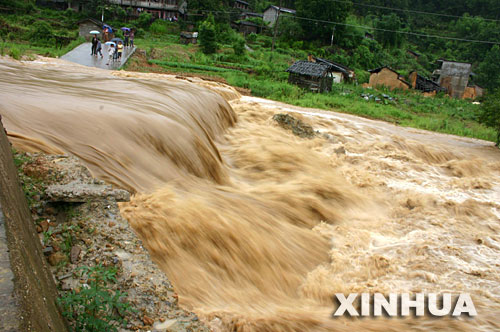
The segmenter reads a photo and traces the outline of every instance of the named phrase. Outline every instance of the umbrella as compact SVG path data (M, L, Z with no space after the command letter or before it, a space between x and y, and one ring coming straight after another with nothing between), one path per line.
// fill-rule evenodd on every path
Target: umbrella
M101 33L100 32L95 30L88 32L93 35L97 35Z
M116 43L121 42L122 44L124 43L122 39L120 38L114 37L116 38L111 39L111 41Z
M131 29L126 27L122 27L121 30L126 31L130 31Z
M103 26L103 30L104 28L108 28L108 32L111 33L113 33L113 30L109 25L105 24Z
M115 46L117 45L113 42L111 41L109 41L104 44L106 45L111 45Z

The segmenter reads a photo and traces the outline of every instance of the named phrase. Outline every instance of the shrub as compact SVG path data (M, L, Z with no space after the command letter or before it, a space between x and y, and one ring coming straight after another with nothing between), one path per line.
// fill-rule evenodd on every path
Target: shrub
M148 28L150 24L152 19L152 15L151 14L146 12L142 12L139 16L137 20L135 20L135 25L140 28L145 29L147 29Z
M36 21L31 27L29 33L29 39L31 43L41 45L46 45L52 40L53 36L53 31L49 23L45 21Z
M9 51L9 56L17 60L20 60L22 55L22 51L17 47L16 46L12 46Z
M212 15L208 15L210 16L200 25L199 34L199 40L202 51L206 54L211 54L215 53L217 49L216 36L216 32L215 28L214 19Z
M242 37L238 35L238 37L234 40L232 45L235 55L240 56L244 54L245 52L245 41Z
M150 32L157 35L166 34L167 32L167 24L165 21L159 20L155 20L151 25L149 29Z
M81 277L87 278L88 287L83 287L78 293L74 291L68 292L58 300L64 309L63 314L71 323L76 331L87 331L98 332L117 331L117 327L126 323L125 319L121 317L133 311L128 302L124 302L122 299L126 294L119 291L113 292L107 287L110 282L116 282L116 268L111 268L107 269L101 265L93 267L83 266L78 269L81 273Z

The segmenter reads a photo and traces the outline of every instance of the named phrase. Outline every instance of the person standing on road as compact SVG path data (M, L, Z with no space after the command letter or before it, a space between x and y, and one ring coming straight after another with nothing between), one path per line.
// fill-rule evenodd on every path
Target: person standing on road
M92 42L91 55L96 56L97 56L96 52L97 48L97 44L98 40L96 35L94 35L92 39Z
M102 58L103 58L102 49L102 44L99 38L97 38L96 52L96 56L100 55L101 57Z
M130 32L130 45L133 49L134 45L134 41L135 33L133 29Z
M114 60L115 49L114 44L110 44L109 46L108 55L109 56L108 60L109 61L105 64L108 65Z
M130 34L130 30L125 30L124 33L124 46L127 47L129 46L129 40Z
M121 59L124 47L123 43L120 41L119 41L117 46L117 50L118 54L117 55L118 61L121 61Z

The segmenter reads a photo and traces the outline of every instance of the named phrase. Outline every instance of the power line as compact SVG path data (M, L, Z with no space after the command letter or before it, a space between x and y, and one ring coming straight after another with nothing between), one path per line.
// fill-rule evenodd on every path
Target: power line
M481 40L467 39L463 38L449 37L436 35L432 35L408 31L394 30L364 26L345 23L336 22L323 20L313 19L289 15L282 15L286 17L298 19L316 22L323 23L354 27L375 30L379 31L399 33L404 34L422 37L442 39L458 41L479 43L488 44L499 44L499 42L485 41Z
M421 37L432 38L457 41L478 43L494 45L495 44L500 44L500 42L487 41L463 38L450 37L420 33L416 32L397 30L393 30L352 24L323 20L313 19L286 14L283 14L280 16L295 19L305 20L313 22L333 24L336 25L347 26L380 31L397 33L416 36ZM207 13L223 13L227 14L236 13L241 13L238 11L223 11L203 10L200 12ZM189 15L197 16L202 14L188 14ZM347 2L342 0L335 0L333 1Z
M340 3L350 4L351 3L354 5L374 8L381 9L396 11L406 12L411 13L427 15L440 16L452 18L474 19L476 17L461 16L449 14L445 14L430 12L399 8L389 7L377 5L365 4L352 1L342 0L332 0L332 1ZM480 17L484 20L487 21L500 22L500 20L495 19L491 19Z

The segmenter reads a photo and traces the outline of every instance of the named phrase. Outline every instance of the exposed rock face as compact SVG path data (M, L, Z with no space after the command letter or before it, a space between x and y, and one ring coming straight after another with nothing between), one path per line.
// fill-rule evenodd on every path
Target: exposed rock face
M114 189L108 185L95 184L75 183L76 182L62 185L54 185L48 186L45 193L46 193L48 200L56 202L81 203L103 199L112 199L118 202L130 201L130 194L128 191L121 189Z
M273 120L277 122L279 125L285 129L292 130L293 134L303 138L310 138L315 137L316 133L313 128L302 121L288 114L280 114L282 113L273 115Z

